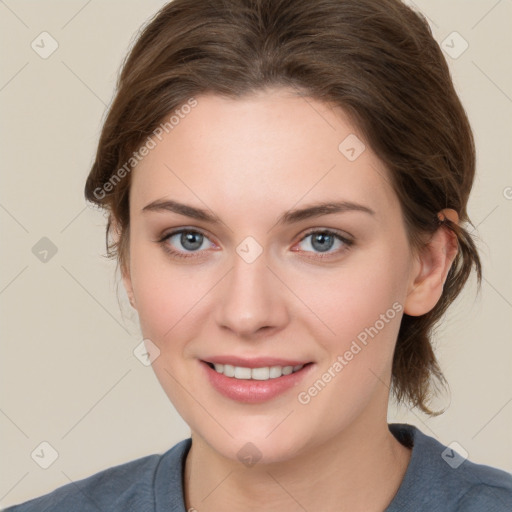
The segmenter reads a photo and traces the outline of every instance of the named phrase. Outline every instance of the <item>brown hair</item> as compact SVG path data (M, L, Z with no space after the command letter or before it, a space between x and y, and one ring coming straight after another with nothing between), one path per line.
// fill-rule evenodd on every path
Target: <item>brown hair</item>
M416 317L403 314L392 366L392 391L398 403L407 401L428 414L437 415L427 407L435 380L445 388L447 384L435 357L431 340L434 326L461 291L474 265L481 286L481 263L470 233L461 226L469 220L466 208L475 173L475 146L468 118L454 88L446 61L424 17L397 0L174 0L163 7L145 27L124 62L117 84L117 92L103 126L95 160L85 186L85 198L110 212L107 227L107 255L116 257L124 272L128 256L130 171L133 153L170 113L203 92L235 98L273 86L293 87L302 94L342 108L389 171L393 187L400 201L411 247L420 250L425 238L441 227L436 213L445 208L452 208L459 214L460 226L446 219L441 223L456 234L459 250L448 274L441 298L429 313ZM108 243L113 219L119 227L118 238Z

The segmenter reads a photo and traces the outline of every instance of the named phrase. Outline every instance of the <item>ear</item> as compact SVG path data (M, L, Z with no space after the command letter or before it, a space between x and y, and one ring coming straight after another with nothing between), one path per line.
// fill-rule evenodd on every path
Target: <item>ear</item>
M411 276L411 281L405 302L404 309L405 313L412 316L420 316L432 310L440 299L449 270L458 251L458 244L456 235L442 224L433 235L427 244L417 256L417 260L414 266L414 270ZM441 221L447 218L454 223L458 224L459 219L456 211L452 209L445 209L437 214Z
M133 290L132 283L129 266L129 262L127 262L126 266L123 270L122 266L120 267L121 271L121 274L125 289L131 305L135 309L137 309Z
M136 309L135 297L134 296L132 282L130 272L129 255L127 250L126 257L124 263L119 262L119 267L121 274L122 280L131 305ZM118 221L112 217L111 224L112 235L116 243L118 242L121 234L121 230Z

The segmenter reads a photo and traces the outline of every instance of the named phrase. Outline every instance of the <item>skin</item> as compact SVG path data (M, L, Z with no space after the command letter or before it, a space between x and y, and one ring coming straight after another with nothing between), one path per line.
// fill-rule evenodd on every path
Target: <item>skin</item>
M143 336L160 348L152 367L164 390L191 429L192 447L185 462L185 508L202 511L276 510L383 511L398 490L410 458L410 450L400 444L388 430L387 415L392 358L403 311L413 316L429 312L437 302L458 247L449 229L439 228L421 254L414 254L409 245L398 198L390 186L387 171L368 145L356 161L349 161L337 148L350 133L363 139L344 112L286 89L272 89L236 100L207 95L197 97L198 104L131 172L129 260L122 277L131 303L138 313ZM224 397L211 387L201 370L199 360L224 353L243 357L274 356L315 362L306 380L287 392L262 404L243 404ZM365 328L371 326L397 301L403 309L307 404L298 403L297 394L308 389L342 355ZM354 211L319 216L288 225L275 225L283 211L329 200L351 200L373 209L375 215ZM172 212L142 212L143 207L157 199L171 199L213 212L223 221L216 226ZM349 248L335 240L327 260L306 235L311 228L337 230L355 241ZM157 240L178 228L196 229L206 236L201 247L194 252L181 244L179 235L160 244ZM247 263L235 250L247 236L253 237L264 251L253 263ZM238 461L237 452L248 442L254 443L263 457L250 468ZM163 250L165 244L192 257L175 259ZM444 209L440 214L458 223L456 211Z

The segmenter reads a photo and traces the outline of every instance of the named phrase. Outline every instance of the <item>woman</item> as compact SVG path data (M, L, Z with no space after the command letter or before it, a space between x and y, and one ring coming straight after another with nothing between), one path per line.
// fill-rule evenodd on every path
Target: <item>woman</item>
M276 511L511 510L512 476L501 470L473 463L409 424L387 424L388 395L434 415L428 404L436 385L446 384L431 346L431 331L463 288L474 267L480 281L481 267L477 250L464 224L469 222L466 208L475 173L475 147L469 122L451 81L447 64L424 19L397 0L175 0L164 7L145 29L126 60L85 189L86 199L108 210L107 243L110 255L116 257L131 304L138 313L148 357L165 392L191 429L191 436L162 455L152 455L109 469L8 510Z

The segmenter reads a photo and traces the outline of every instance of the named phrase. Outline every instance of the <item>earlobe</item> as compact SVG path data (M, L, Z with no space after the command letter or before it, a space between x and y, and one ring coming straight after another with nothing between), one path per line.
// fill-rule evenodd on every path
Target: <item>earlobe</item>
M129 268L123 267L125 268L121 268L121 274L124 286L131 305L134 309L136 309L136 305L132 284Z
M419 316L427 313L433 309L441 297L448 273L458 251L458 244L456 235L449 229L441 224L418 256L411 278L411 282L405 303L404 312L411 316ZM453 223L458 224L458 214L452 209L445 209L437 214L441 222L445 219L449 219Z

